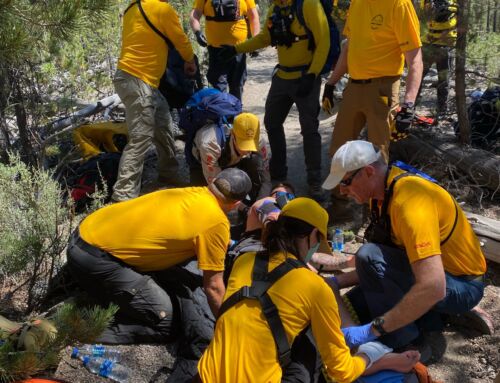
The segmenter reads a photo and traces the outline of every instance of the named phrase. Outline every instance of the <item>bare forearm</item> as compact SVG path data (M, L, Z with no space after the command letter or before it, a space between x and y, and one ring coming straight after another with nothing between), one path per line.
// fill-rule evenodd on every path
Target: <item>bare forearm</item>
M343 75L347 73L348 69L347 65L348 45L347 41L342 44L342 48L340 56L327 82L327 83L331 85L335 85L340 79Z
M199 31L201 28L200 22L200 18L198 15L198 14L197 10L193 10L190 15L190 23L191 29L195 32Z
M312 257L312 262L314 267L319 270L323 270L327 271L334 270L339 270L344 268L349 267L349 262L350 258L333 253L333 255L321 253L315 253Z
M406 91L404 99L405 102L413 102L414 104L422 78L423 65L422 61L422 57L420 49L419 49L415 56L407 59L408 71L408 75L406 81Z
M206 294L208 303L212 312L217 319L218 312L223 300L224 295L225 291L219 289L209 288L204 290Z
M257 9L255 8L249 12L250 25L251 37L255 36L260 33L260 21Z
M359 279L358 275L356 271L351 271L351 272L340 274L336 276L339 284L340 288L345 288L357 285L359 284Z

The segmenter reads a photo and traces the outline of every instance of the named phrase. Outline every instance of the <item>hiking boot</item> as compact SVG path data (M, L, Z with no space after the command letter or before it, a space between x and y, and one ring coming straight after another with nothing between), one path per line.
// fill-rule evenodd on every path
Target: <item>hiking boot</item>
M472 329L478 331L482 335L493 335L494 331L494 327L492 319L490 315L480 307L476 306L469 311L461 314L455 315L450 315L448 318L448 323L457 326L462 327L466 329Z
M310 185L309 186L308 193L309 197L313 199L317 202L320 203L325 201L326 199L326 193L324 189L322 188L320 184L312 184Z

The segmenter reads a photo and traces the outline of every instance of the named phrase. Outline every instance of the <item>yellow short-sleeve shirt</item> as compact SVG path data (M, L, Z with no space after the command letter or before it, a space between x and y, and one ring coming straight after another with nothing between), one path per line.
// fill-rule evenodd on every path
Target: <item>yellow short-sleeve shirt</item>
M340 319L334 294L323 278L305 268L299 268L291 271L277 281L268 291L269 296L277 307L290 345L297 335L310 324L311 328L328 375L340 383L352 382L361 375L365 368L365 363L359 356L352 357L340 328ZM202 381L223 383L246 382L281 383L282 372L278 359L274 340L258 301L245 299L230 308L217 321L213 339L198 364L198 370ZM233 267L224 299L226 299L243 286L251 284L251 277L256 253L245 253L238 258ZM285 255L280 253L272 256L268 266L270 271L285 260Z
M207 41L210 46L219 47L222 45L236 45L236 44L246 40L248 36L248 26L245 18L234 21L224 21L206 20L205 25L205 30ZM193 8L199 10L206 16L214 16L215 12L211 0L195 0ZM239 2L239 6L240 16L246 16L248 11L256 7L254 0L235 0Z
M118 68L140 79L153 87L158 88L162 76L166 69L168 53L167 43L149 26L140 12L137 5L132 5L125 14L123 18L122 41L121 53L118 63ZM164 35L171 41L184 60L191 61L194 56L191 44L183 30L178 16L174 8L165 1L153 0L141 0L142 7L151 23Z
M88 243L108 252L129 265L141 271L153 271L166 269L190 258L196 256L198 261L198 267L202 270L222 271L224 267L224 259L229 241L229 222L212 193L205 186L163 190L123 202L110 205L100 209L88 216L80 225L80 236Z
M348 72L352 79L366 79L387 76L395 76L402 74L404 63L404 52L412 50L421 46L419 21L413 5L410 0L352 0L343 34L349 38L348 57Z
M410 263L435 255L441 254L444 270L455 276L464 275L483 275L486 270L486 263L477 238L463 211L453 198L445 189L434 183L417 176L408 176L400 179L395 183L393 195L387 208L391 223L392 238L396 245L404 247L408 256ZM396 167L392 167L388 177L388 186L396 175L400 174L404 171ZM456 217L458 213L456 226L448 240L443 245L439 244L446 239L452 229Z

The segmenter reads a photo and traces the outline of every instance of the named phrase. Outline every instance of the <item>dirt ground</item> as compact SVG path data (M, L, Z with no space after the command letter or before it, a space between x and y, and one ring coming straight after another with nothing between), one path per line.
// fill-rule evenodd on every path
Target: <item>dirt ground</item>
M428 365L434 378L451 383L482 383L493 382L499 370L500 322L500 265L489 263L485 296L481 303L482 307L489 312L498 331L494 336L478 336L478 334L459 327L448 326L442 336L433 336L428 338L433 350L433 355L441 355L440 359ZM131 370L130 383L164 382L174 361L175 345L135 345L133 346L118 346L124 352L124 362ZM248 80L245 87L244 100L244 110L257 114L263 124L265 99L270 85L271 73L276 61L274 49L268 49L260 53L258 58L250 59L248 66ZM285 124L288 148L288 161L290 180L296 187L299 195L304 195L307 191L302 145L297 110L293 107ZM80 362L69 358L70 351L66 352L54 376L72 382L103 382L108 381L89 373L82 367ZM326 178L329 167L329 160L327 156L328 145L335 116L327 116L320 112L320 128L323 144L323 173ZM179 149L179 160L183 161L182 143L178 141ZM184 171L187 177L187 169L184 164Z

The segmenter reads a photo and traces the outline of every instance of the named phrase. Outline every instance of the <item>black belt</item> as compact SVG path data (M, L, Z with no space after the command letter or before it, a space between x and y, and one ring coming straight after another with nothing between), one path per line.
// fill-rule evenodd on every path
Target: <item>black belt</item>
M469 282L471 281L475 281L484 283L485 281L485 275L484 274L480 275L463 275L458 277L461 278Z
M89 244L82 239L79 234L79 229L77 228L73 233L71 238L72 244L77 246L78 247L82 250L96 257L101 257L104 255L110 255L109 253L94 246Z
M384 77L380 77L365 79L354 79L350 78L349 80L351 83L358 84L368 84L376 81L387 80L396 80L400 78L400 76L382 76Z

